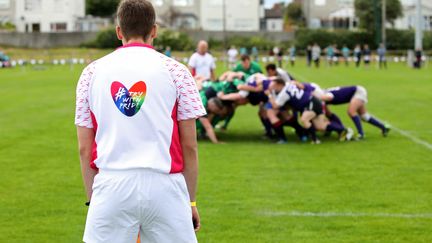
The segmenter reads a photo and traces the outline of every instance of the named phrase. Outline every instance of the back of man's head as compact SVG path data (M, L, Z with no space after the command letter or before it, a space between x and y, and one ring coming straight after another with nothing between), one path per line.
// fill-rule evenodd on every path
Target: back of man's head
M243 54L241 57L241 61L244 61L242 62L246 61L250 61L250 56L246 54Z
M277 68L275 64L271 63L272 64L268 64L266 67L266 70L269 71L269 70L274 71L276 71Z
M118 24L119 24L123 36L126 40L130 40L132 38L143 38L144 41L148 40L151 34L153 28L155 24L156 15L153 6L150 1L144 0L122 0L119 4L117 11Z

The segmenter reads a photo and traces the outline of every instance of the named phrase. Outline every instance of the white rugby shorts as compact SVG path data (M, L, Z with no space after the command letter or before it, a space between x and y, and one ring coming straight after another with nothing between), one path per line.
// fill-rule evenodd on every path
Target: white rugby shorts
M135 169L133 170L114 171L102 170L96 175L93 186L93 192L87 218L83 240L88 243L136 243L139 232L140 234L141 242L183 242L188 243L197 242L192 221L192 216L189 196L183 173L165 174L144 169Z
M365 103L369 102L368 101L367 94L367 90L362 86L357 86L356 92L355 93L353 97L354 98L360 99L361 100Z

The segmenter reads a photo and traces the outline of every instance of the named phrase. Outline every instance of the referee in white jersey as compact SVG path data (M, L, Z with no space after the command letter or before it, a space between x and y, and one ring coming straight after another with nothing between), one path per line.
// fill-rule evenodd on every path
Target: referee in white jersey
M139 233L142 242L196 242L195 232L200 228L200 221L195 198L197 184L198 164L195 119L206 114L195 83L187 67L155 51L152 46L153 39L157 37L157 27L155 23L155 12L151 2L144 0L122 0L117 10L118 24L116 28L118 37L123 43L122 47L86 67L81 76L77 88L76 111L75 123L77 127L80 157L84 183L88 199L89 207L83 241L90 243L111 243L136 242Z

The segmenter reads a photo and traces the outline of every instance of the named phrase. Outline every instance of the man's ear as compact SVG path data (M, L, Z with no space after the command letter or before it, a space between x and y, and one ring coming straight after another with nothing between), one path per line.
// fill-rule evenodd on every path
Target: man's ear
M158 33L158 25L156 24L152 27L151 34L151 38L153 39L157 38L158 34L157 31Z
M124 38L120 28L120 26L116 26L116 31L117 37L119 40L123 40L123 38Z

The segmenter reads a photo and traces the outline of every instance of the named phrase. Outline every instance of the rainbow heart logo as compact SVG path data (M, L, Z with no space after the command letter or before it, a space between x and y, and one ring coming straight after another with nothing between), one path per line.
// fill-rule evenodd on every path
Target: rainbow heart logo
M131 117L137 114L144 102L146 94L147 87L144 81L140 81L136 83L128 90L121 82L115 81L111 85L111 92L112 98L116 106L119 110L121 112L126 116Z

